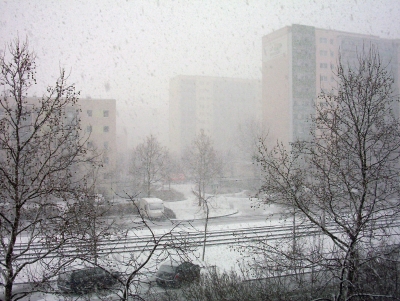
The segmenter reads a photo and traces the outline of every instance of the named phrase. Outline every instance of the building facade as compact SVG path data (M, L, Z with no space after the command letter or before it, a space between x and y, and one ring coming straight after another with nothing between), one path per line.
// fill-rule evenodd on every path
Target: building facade
M321 91L330 91L336 84L334 73L340 55L344 63L356 63L357 55L362 51L363 47L367 48L371 45L376 46L383 62L393 74L395 81L395 93L399 93L400 47L400 40L383 39L374 36L321 29L310 26L292 25L283 28L263 37L262 43L263 47L262 56L262 91L263 121L272 139L281 141L286 145L298 138L306 141L310 136L311 124L308 120L315 110L314 105Z
M99 192L110 195L112 190L112 185L115 180L115 175L117 156L116 129L116 101L113 99L79 99L76 105L71 105L65 108L64 114L60 114L60 118L65 118L65 124L75 124L76 120L80 120L80 128L79 137L84 140L88 149L94 152L101 164L95 175L95 189ZM35 97L27 97L24 101L27 107L26 109L28 113L24 117L22 121L22 128L19 133L22 139L31 135L33 124L37 117L34 109L40 107L41 98ZM0 109L0 118L4 113Z
M96 151L96 152L100 157L102 162L102 166L99 170L97 176L97 185L105 193L111 192L112 184L114 180L115 176L117 162L116 121L116 99L96 99L86 98L84 99L79 99L78 104L80 108L80 117L82 133L86 137L88 137L87 144L88 148Z
M169 123L170 143L170 149L173 154L180 156L202 130L211 137L217 150L221 152L225 152L235 146L235 139L237 139L237 134L238 126L250 119L252 120L261 118L261 84L259 80L253 80L233 78L200 76L186 76L182 75L170 79Z

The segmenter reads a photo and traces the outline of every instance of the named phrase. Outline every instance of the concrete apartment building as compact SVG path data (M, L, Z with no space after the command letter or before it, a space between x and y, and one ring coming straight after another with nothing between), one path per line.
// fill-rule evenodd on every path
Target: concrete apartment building
M374 36L315 28L311 26L294 25L283 28L263 37L262 44L262 91L263 121L269 130L270 137L275 141L278 139L286 144L298 138L306 140L309 136L310 123L306 121L314 112L313 105L322 90L329 91L335 86L335 78L333 72L336 68L339 56L339 51L344 62L354 63L357 58L357 51L360 52L364 45L367 49L371 44L377 46L381 58L395 78L394 92L398 93L400 84L400 40L394 40L384 39Z
M101 156L103 164L99 171L97 181L97 185L106 193L111 190L112 182L114 181L116 168L117 157L116 126L116 99L96 99L86 98L84 99L79 99L78 104L81 110L80 114L81 122L81 127L84 135L88 135L88 147L97 151Z
M202 130L211 137L217 150L221 152L225 153L235 147L235 139L237 139L237 134L238 126L251 119L261 118L261 85L259 80L252 80L235 78L200 76L188 76L182 75L170 79L169 122L170 144L170 151L177 156L181 156L186 147L190 145L198 133Z
M81 135L88 138L87 145L88 148L94 150L99 154L103 166L98 170L96 182L96 188L105 193L111 192L111 186L114 179L114 175L116 167L117 156L116 139L116 100L112 99L94 99L87 98L83 99L79 99L76 107L66 107L65 117L69 120L73 120L78 114L81 121ZM31 97L26 100L32 103L38 103L41 98Z

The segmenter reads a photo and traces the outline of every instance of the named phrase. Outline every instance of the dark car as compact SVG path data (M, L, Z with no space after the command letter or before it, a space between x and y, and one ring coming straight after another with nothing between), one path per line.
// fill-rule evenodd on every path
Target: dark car
M180 287L184 283L189 283L194 281L198 281L200 278L200 266L196 264L189 262L178 263L169 261L164 263L160 266L156 276L156 280L157 284L161 286Z
M74 293L87 293L93 291L97 289L108 289L115 285L118 281L119 276L120 276L118 272L110 272L98 267L91 267L93 268L88 268L66 272L59 275L57 282L58 287L61 291L65 292Z

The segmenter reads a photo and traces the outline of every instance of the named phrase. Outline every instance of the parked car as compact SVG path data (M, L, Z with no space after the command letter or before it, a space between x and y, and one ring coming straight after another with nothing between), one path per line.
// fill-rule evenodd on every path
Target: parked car
M142 198L138 200L138 205L140 212L142 216L150 219L162 219L164 215L164 203L161 199L157 198Z
M156 281L158 285L163 286L176 287L180 287L184 283L189 283L194 281L198 281L200 278L200 266L187 261L182 263L170 261L167 261L160 265L159 269L156 275Z
M110 272L103 269L99 267L91 267L93 268L88 268L61 273L58 277L57 284L59 289L64 292L73 293L87 293L93 291L97 289L109 289L117 283L120 276L119 272Z

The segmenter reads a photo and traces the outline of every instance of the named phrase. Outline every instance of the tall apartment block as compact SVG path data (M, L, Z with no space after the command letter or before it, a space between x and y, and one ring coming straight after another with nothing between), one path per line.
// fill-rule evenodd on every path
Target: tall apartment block
M91 149L95 149L101 156L102 163L103 167L101 167L98 174L97 183L104 193L111 192L111 187L116 171L117 152L116 131L116 99L96 99L86 98L84 99L79 99L78 104L81 110L80 115L81 123L81 127L84 135L88 137L88 147Z
M217 150L225 153L235 147L235 139L237 139L237 134L238 126L246 122L250 119L261 119L261 85L259 80L253 80L233 78L200 76L186 76L182 75L172 78L170 82L169 131L170 135L170 149L173 154L181 156L186 147L190 146L198 133L202 130L211 137Z
M263 37L262 44L262 93L263 121L269 130L270 139L281 141L286 144L293 141L297 138L304 139L309 138L311 124L307 121L315 110L313 106L322 90L330 91L336 85L334 73L340 54L343 62L353 64L357 61L357 53L361 52L364 46L367 50L371 45L376 46L383 61L388 67L388 71L392 72L395 80L395 93L399 93L400 79L400 40L383 39L375 36L321 29L309 26L297 25L292 25L276 31Z
M67 123L75 120L78 115L80 119L81 133L82 138L87 139L87 148L95 151L102 163L102 165L97 172L96 183L96 189L100 192L111 195L112 184L115 180L117 154L116 131L116 101L113 99L79 99L76 106L70 106L65 108L65 116ZM40 98L35 97L27 97L26 102L33 104L39 104ZM25 120L27 125L31 124L33 119ZM2 114L2 110L0 110L0 118Z

